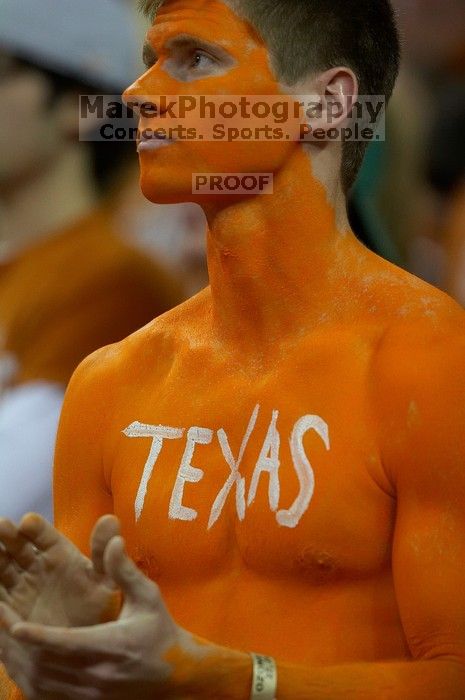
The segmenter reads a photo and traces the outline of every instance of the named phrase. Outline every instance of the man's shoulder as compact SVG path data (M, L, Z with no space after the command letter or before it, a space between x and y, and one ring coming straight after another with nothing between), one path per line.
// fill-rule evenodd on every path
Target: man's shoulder
M458 303L443 291L408 271L368 251L365 251L365 265L360 273L360 279L359 283L363 298L376 318L377 315L385 325L400 326L424 322L425 327L429 324L447 322L447 318L465 313Z
M413 290L396 311L386 316L385 322L381 324L382 332L376 351L379 360L390 363L395 362L399 369L412 369L412 364L427 355L430 362L440 359L443 365L449 357L454 357L458 350L461 356L465 337L465 312L452 298L440 291L420 282L417 288Z
M397 315L390 315L380 333L373 355L373 381L378 407L385 416L393 420L393 426L399 420L408 422L413 414L419 407L433 419L435 413L452 408L452 404L462 402L465 410L465 311L453 300L445 294L420 281L415 281L409 299L400 307Z
M205 324L205 318L208 314L207 307L207 289L203 292L164 313L118 342L102 347L84 359L73 375L73 382L89 385L107 386L118 385L128 377L134 382L140 374L149 377L151 372L159 373L161 367L166 367L181 353L185 351L195 342L195 338Z
M431 458L445 474L456 466L456 460L463 464L465 449L463 438L465 431L465 312L444 294L438 292L425 298L424 310L420 313L419 299L410 312L397 319L390 319L380 335L372 356L370 394L382 462L390 483L400 485L400 478L412 478L417 481L432 473Z
M459 339L465 328L465 312L457 302L444 292L405 270L369 252L367 256L367 269L361 274L360 289L359 319L370 320L379 328L381 340L377 345L377 351L383 355L397 355L410 356L424 348L431 350L431 342L440 343L442 339L450 339L453 335Z

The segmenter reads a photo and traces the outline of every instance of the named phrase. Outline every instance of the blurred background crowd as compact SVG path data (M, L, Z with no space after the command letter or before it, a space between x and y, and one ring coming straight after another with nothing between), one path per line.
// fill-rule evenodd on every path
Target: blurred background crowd
M452 295L463 305L465 298L465 0L393 0L402 36L402 67L396 89L387 111L386 141L371 145L352 196L351 207L354 228L367 243L382 255Z
M82 142L78 139L77 98L79 94L119 94L142 71L141 46L147 23L137 12L137 0L0 0L0 473L11 486L0 491L0 513L15 518L30 509L51 517L50 481L54 439L65 388L76 365L93 350L119 340L208 284L204 249L205 219L199 207L190 204L156 206L145 201L139 190L135 144ZM465 124L465 0L394 0L403 39L402 71L387 116L387 140L371 144L349 203L354 232L373 250L444 290L465 306L465 142L462 131Z

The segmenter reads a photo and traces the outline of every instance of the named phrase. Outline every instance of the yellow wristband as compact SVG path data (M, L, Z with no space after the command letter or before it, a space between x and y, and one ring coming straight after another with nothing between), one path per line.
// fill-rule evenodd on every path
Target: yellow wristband
M277 670L275 661L272 657L260 655L252 653L253 667L253 679L250 700L276 700L277 680Z

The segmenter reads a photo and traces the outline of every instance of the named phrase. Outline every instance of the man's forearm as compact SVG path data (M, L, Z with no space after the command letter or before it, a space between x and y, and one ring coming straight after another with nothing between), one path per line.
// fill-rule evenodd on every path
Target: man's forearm
M278 676L276 700L463 700L465 696L465 664L447 659L442 660L394 662L378 662L325 666L295 666L277 661ZM219 648L217 653L209 654L192 669L191 686L187 688L189 697L196 697L206 700L249 700L252 681L252 663L250 655Z

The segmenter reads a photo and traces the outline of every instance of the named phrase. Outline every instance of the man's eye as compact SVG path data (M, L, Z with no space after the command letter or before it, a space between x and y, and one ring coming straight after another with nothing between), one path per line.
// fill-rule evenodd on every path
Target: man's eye
M202 68L207 67L213 63L214 59L203 51L195 51L192 56L192 59L190 67L193 68Z
M153 51L153 50L146 48L148 49L144 49L143 54L143 60L144 66L148 69L152 68L157 62L158 61L158 57L156 55Z

